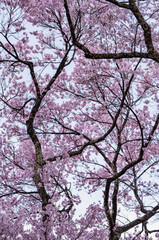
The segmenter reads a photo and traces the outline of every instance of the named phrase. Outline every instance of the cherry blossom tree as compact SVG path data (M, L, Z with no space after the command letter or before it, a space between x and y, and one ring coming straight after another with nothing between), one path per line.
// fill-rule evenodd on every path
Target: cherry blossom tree
M159 186L158 182L159 162L159 113L159 87L158 74L159 52L158 47L159 39L158 35L159 2L151 0L75 0L0 0L0 112L1 118L0 159L0 210L1 214L0 227L1 239L82 240L100 240L159 239L159 231L157 227L159 208ZM81 211L82 206L88 204L86 211ZM82 191L87 194L85 198L81 198ZM91 196L93 201L88 202Z

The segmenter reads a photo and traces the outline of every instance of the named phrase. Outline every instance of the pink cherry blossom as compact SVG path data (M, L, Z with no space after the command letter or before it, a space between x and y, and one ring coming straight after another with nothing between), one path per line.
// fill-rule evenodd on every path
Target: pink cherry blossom
M0 136L0 210L1 214L0 227L0 233L1 239L82 240L92 239L97 240L159 239L158 218L159 205L158 200L159 186L158 182L159 162L159 113L159 81L158 16L159 2L151 0L141 1L92 0L88 1L84 0L73 1L69 0L24 0L0 0L0 118Z

